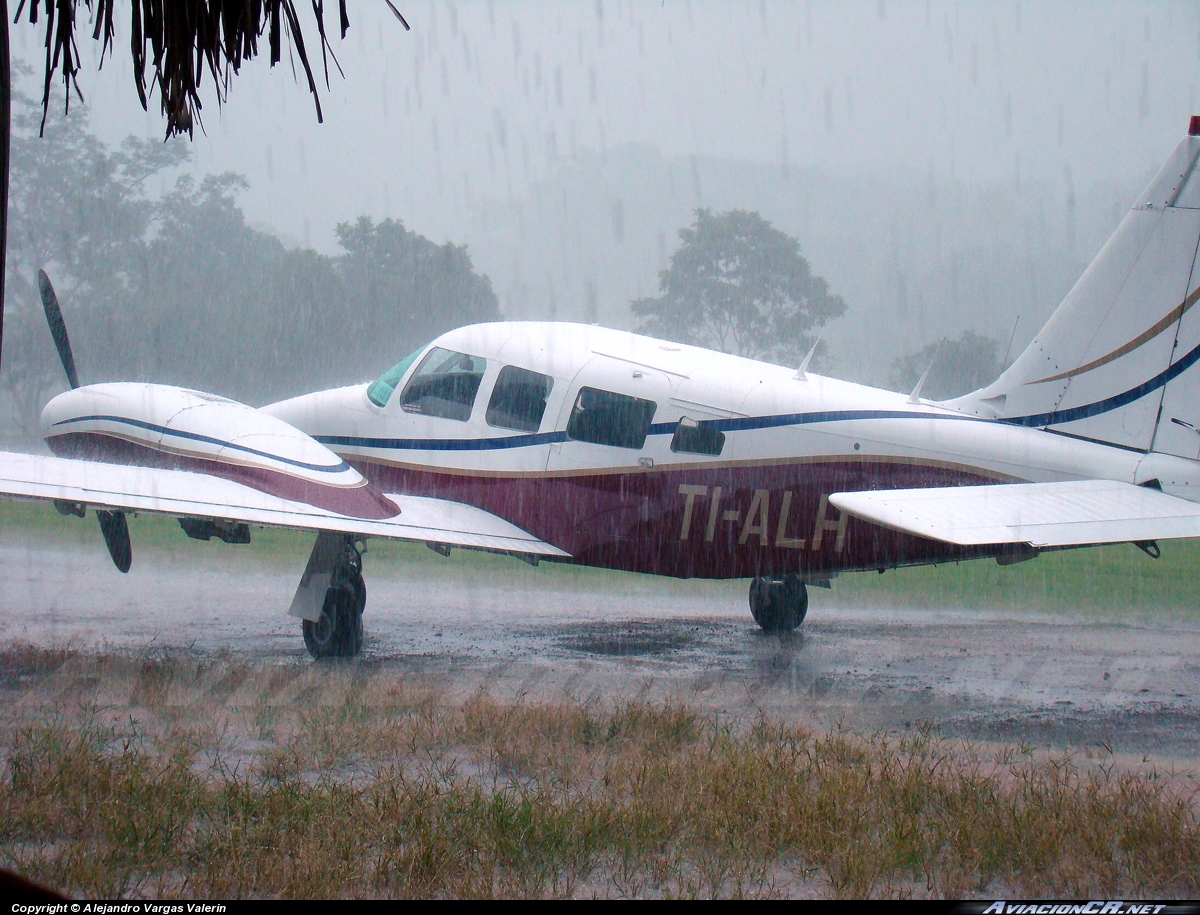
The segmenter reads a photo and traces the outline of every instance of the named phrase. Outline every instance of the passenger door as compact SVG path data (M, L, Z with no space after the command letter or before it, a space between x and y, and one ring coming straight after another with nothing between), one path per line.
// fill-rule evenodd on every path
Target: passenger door
M669 448L670 436L661 434L655 427L661 423L670 401L671 386L666 374L610 357L596 355L575 376L564 399L555 429L567 433L566 440L552 446L548 457L547 472L551 475L578 472L596 471L604 473L650 469L662 461ZM623 410L621 403L591 394L591 403L580 403L581 392L586 390L654 404L646 436L641 439L633 425L636 403ZM593 424L581 423L580 406L614 413L619 426L606 435ZM572 414L576 414L575 426L572 430Z
M670 401L671 387L666 374L606 356L594 356L573 379L555 428L566 435L566 439L552 445L548 456L546 486L547 510L553 513L577 556L596 550L615 553L604 562L621 566L622 562L616 555L660 536L658 528L663 508L662 492L663 475L654 470L667 457L674 424L660 422ZM648 423L643 423L639 413L647 404L654 404ZM646 426L644 438L639 425ZM606 430L608 420L615 424Z

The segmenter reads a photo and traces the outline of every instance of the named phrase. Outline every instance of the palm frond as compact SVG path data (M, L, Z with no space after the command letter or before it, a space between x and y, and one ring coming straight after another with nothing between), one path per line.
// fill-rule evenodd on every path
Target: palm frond
M168 136L186 132L190 137L200 119L201 102L199 91L206 69L211 76L219 105L225 101L232 78L244 62L259 56L261 39L265 37L272 67L279 62L285 37L300 62L314 100L318 122L323 119L317 83L312 70L300 20L294 0L131 0L131 52L136 89L143 108L148 108L149 95L157 86ZM82 99L78 83L79 61L76 31L81 12L92 19L92 38L102 42L101 64L114 45L114 0L20 0L14 22L19 21L28 5L28 21L35 25L45 17L45 52L42 129L49 106L53 79L60 68L64 85L64 103L68 110L72 91ZM329 42L326 29L324 0L311 0L327 87L329 58L340 69ZM346 0L339 0L339 26L343 39L349 27Z

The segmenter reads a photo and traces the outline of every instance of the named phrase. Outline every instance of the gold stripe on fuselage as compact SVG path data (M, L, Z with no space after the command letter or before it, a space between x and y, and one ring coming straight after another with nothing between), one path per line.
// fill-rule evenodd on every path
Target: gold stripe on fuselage
M852 454L842 455L819 455L687 463L657 464L650 468L633 465L618 467L579 468L555 470L496 470L454 467L387 460L371 456L347 452L336 452L345 460L355 462L369 479L371 465L403 470L459 476L495 478L553 478L626 474L650 474L662 472L699 471L741 468L846 463L911 466L972 474L1000 483L1029 482L1022 478L981 467L950 461L914 457Z

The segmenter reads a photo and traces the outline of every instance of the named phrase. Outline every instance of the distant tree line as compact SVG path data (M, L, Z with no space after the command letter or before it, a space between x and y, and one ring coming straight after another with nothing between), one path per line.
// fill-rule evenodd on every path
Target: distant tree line
M15 98L9 249L9 326L3 341L4 388L12 394L17 422L32 430L44 399L65 385L44 321L36 286L36 270L46 268L60 295L83 382L132 379L185 385L257 404L326 386L372 378L418 346L452 327L501 317L490 279L474 270L465 246L435 243L390 218L378 223L365 216L336 228L343 254L328 256L307 248L288 247L273 235L248 226L234 196L245 180L234 174L179 179L157 200L147 193L147 183L185 162L188 152L183 145L128 138L119 150L109 150L90 132L82 110L48 126L44 140L37 137L40 108L27 99Z

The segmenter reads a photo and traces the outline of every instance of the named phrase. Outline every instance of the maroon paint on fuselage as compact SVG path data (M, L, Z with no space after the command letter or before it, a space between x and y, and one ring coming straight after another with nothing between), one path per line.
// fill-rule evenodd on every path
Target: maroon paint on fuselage
M897 462L838 460L748 465L690 469L644 470L563 475L481 476L384 465L349 455L344 457L384 492L402 492L464 502L491 512L571 554L575 562L593 566L679 577L735 578L792 572L830 572L884 568L970 558L991 554L899 533L843 516L825 501L830 493L874 489L988 484L994 479L967 471ZM779 529L786 501L787 523ZM719 504L712 508L719 487Z
M46 437L47 445L56 456L141 466L193 471L230 480L271 495L363 520L384 520L399 515L399 508L377 489L369 484L355 487L339 487L312 482L279 471L177 454L101 433L76 432Z

